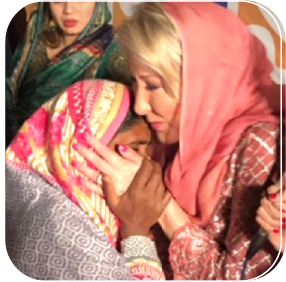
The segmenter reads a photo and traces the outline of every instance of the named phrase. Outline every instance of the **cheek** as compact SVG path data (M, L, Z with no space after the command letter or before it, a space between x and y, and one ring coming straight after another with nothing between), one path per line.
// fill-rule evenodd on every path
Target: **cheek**
M151 155L151 149L150 151L149 146L145 145L143 146L139 146L138 152L142 157L146 157Z
M181 106L181 105L180 104L176 105L176 106L174 110L174 124L178 131L179 131L180 123Z
M159 115L165 118L166 118L166 113L168 112L166 108L165 101L166 100L162 99L159 95L152 95L150 101L150 105L153 111Z
M176 119L177 112L176 111L177 104L173 101L171 102L165 99L154 99L152 102L152 108L153 108L155 112L168 121L170 121L170 122Z
M90 21L92 17L94 12L95 6L89 6L91 7L87 7L84 9L80 10L80 15L81 21L86 23L86 24Z
M153 146L152 144L148 144L150 145L146 146L146 156L151 156L149 157L153 156L153 151L154 153Z
M92 15L91 15L89 19L87 16L88 15L83 15L85 16L81 17L80 24L78 27L77 31L80 33L80 32L84 32L83 31L86 27L88 24L90 20Z
M60 20L61 14L62 14L60 9L58 8L56 9L51 9L51 12L52 16L56 21L57 22L61 21Z

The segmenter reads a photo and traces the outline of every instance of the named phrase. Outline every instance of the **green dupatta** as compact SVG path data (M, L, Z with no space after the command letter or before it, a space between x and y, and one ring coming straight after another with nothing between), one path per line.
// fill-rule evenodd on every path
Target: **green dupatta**
M43 2L39 2L37 11L30 20L24 41L15 52L12 59L12 73L6 81L6 145L7 147L23 122L29 117L45 102L61 92L66 88L77 81L89 78L107 78L112 79L112 75L108 69L107 65L113 65L116 61L123 66L122 62L123 58L118 48L117 44L113 41L114 37L112 26L107 24L111 19L111 15L106 2L97 2L96 7L91 20L85 29L76 41L51 60L43 71L27 79L25 79L30 63L36 47L39 42L42 31L42 26L45 6ZM120 80L120 75L117 73L114 80ZM125 70L121 69L116 71L125 73Z

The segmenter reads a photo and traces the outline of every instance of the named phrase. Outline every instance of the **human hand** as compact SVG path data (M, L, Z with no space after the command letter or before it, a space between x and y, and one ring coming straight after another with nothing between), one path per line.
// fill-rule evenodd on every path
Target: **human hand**
M175 232L182 227L191 221L189 216L184 211L177 203L173 198L171 200L163 212L161 216L158 221L167 237L171 240Z
M281 194L279 185L278 183L277 185L273 185L268 188L267 192L268 196L262 197L261 204L257 212L256 220L261 227L269 234L268 239L278 252L282 244L282 253L285 248L285 225L286 205L285 190L285 186L283 189ZM281 209L282 211L282 227L280 222L281 218ZM280 234L282 231L282 243ZM281 196L282 198L282 206L281 203Z
M97 180L100 173L109 177L114 184L115 192L120 196L125 193L132 181L142 162L143 157L130 148L125 145L119 145L118 150L121 156L97 140L96 137L90 136L85 138L92 149L89 149L82 145L76 144L73 148L78 151L95 169L78 162L72 162L76 169L90 180L87 180L81 177L81 183L85 188L98 193L102 195L102 188L98 185Z
M121 197L116 193L113 182L106 174L103 178L103 188L106 198L107 203L113 212L118 216L121 221L121 235L123 239L133 235L138 235L147 236L151 228L157 221L171 198L171 194L165 190L162 179L162 171L160 165L145 158L144 159L139 169L126 192Z

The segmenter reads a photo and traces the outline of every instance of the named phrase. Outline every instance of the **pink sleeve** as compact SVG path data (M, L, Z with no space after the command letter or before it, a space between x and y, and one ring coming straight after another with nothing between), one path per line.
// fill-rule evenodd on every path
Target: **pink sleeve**
M239 280L243 262L250 240L243 235L236 238L235 247L226 248L225 246L221 246L203 230L195 225L190 224L185 226L176 233L169 249L172 268L174 272L174 280ZM249 264L250 271L247 272L247 279L253 278L265 272L270 267L273 262L273 257L266 252L260 251Z
M207 228L203 229L191 223L184 226L175 233L169 249L171 266L174 272L174 279L195 280L239 280L244 258L251 240L259 228L255 221L256 211L259 205L261 193L261 186L265 181L271 170L275 157L275 148L277 132L277 126L273 125L265 126L262 122L260 126L254 126L243 141L244 149L238 154L237 159L235 173L236 178L226 185L232 186L228 201L230 202L229 207L217 223L222 226L219 236L215 231L211 231ZM250 261L247 270L247 279L253 278L267 271L274 261L278 254L268 241L264 248L257 253ZM214 213L213 221L215 222L217 213Z

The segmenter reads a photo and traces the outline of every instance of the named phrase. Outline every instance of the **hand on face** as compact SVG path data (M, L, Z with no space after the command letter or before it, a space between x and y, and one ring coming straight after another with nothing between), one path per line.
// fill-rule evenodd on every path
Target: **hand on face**
M282 252L285 248L285 228L286 204L285 185L284 185L282 193L278 190L280 189L279 185L272 185L267 189L268 196L262 197L261 204L257 212L256 220L261 227L269 233L268 239L277 251L279 251L282 242ZM282 227L280 223L281 217L281 209L282 211ZM281 243L280 236L281 231L282 233L282 241ZM282 207L281 204L281 195L282 197Z
M75 148L81 155L97 169L96 171L92 169L81 163L76 163L76 169L89 179L91 181L83 180L82 183L86 188L96 192L102 194L101 188L96 184L99 173L106 175L113 181L116 193L120 196L125 193L125 192L131 183L141 164L143 157L138 154L130 148L124 145L119 145L119 151L123 157L106 146L104 145L94 137L85 138L94 150L95 151L90 150L83 146L78 144Z
M165 190L162 179L162 171L160 165L145 158L144 159L139 169L126 192L122 196L118 196L116 192L115 193L114 182L108 177L104 176L103 187L108 205L121 221L121 233L123 239L133 235L140 235L144 236L148 235L150 228L155 224L170 200L171 198L171 194Z

